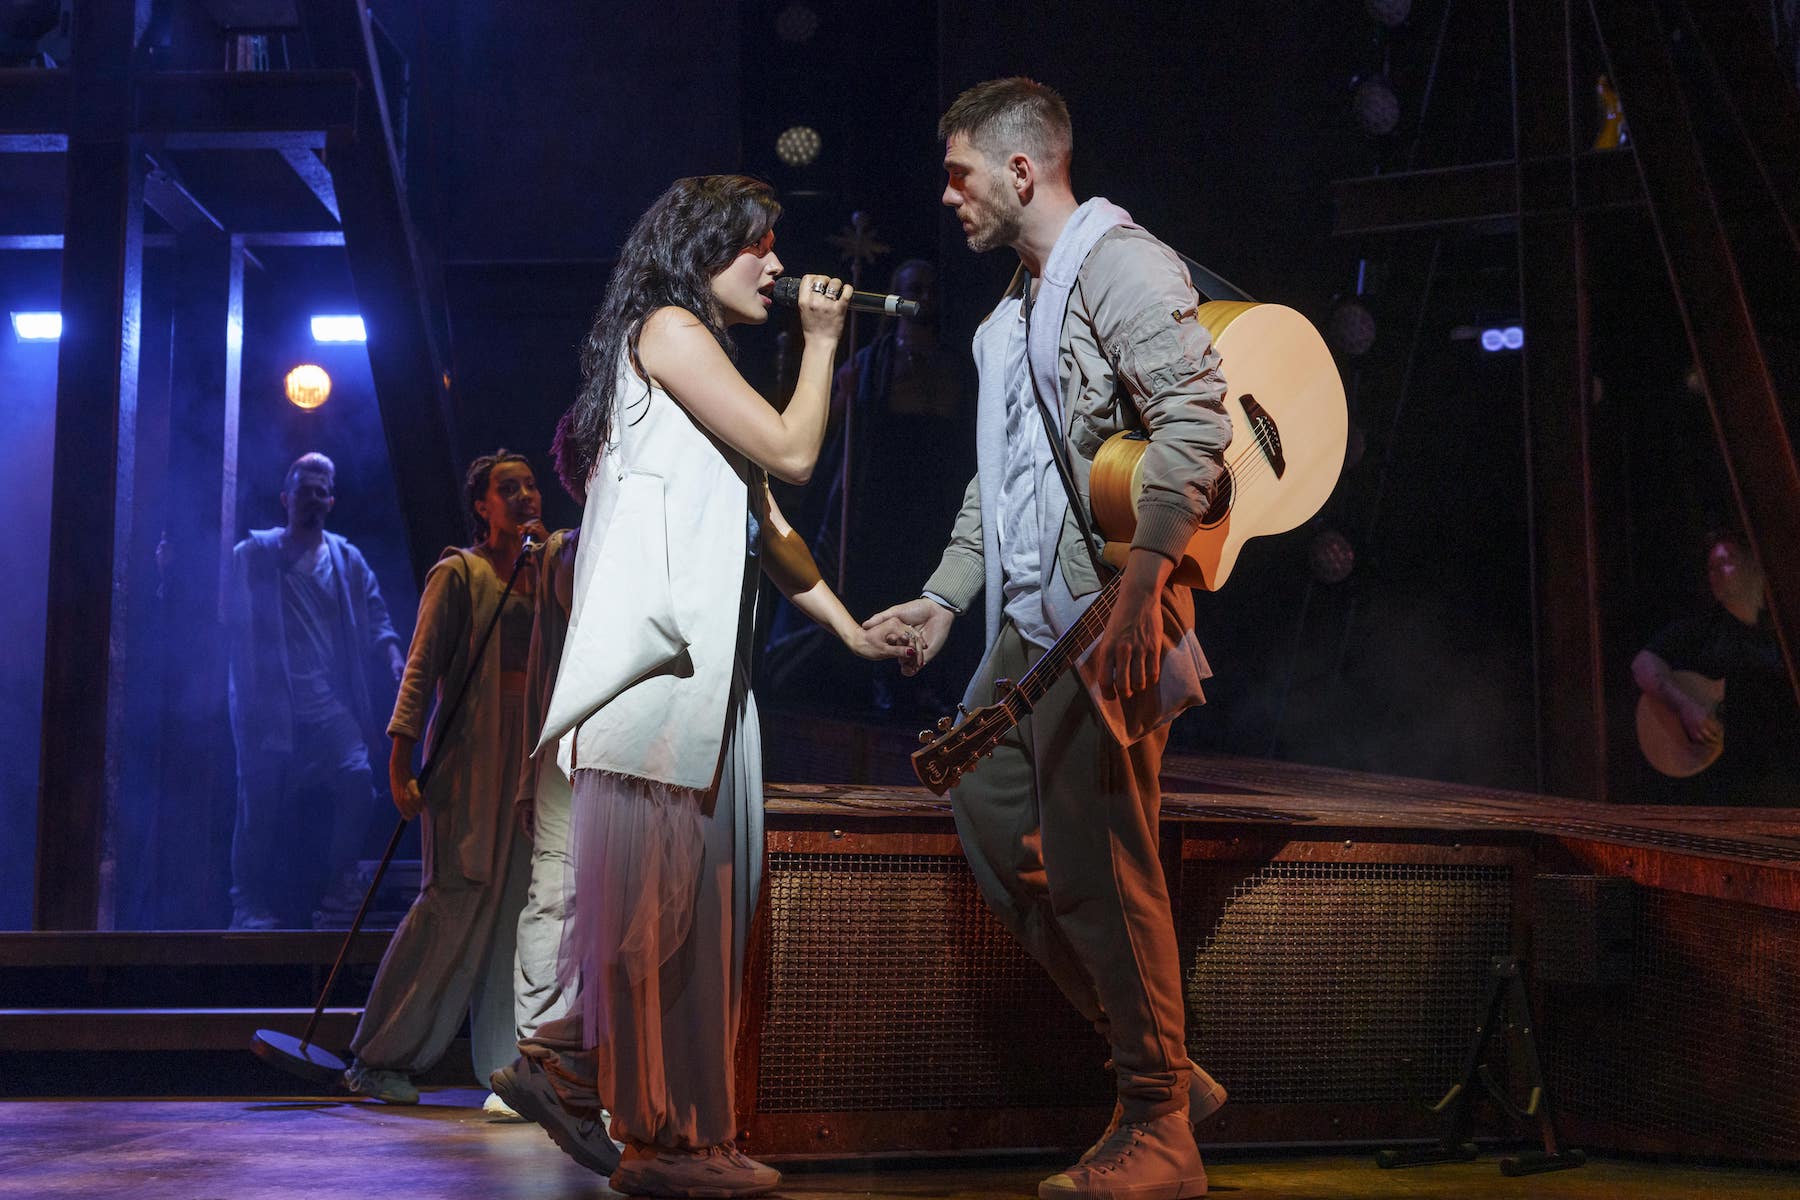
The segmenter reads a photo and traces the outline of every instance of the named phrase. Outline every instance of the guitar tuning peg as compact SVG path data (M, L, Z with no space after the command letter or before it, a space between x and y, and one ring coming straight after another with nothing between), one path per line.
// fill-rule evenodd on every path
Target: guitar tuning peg
M937 735L931 730L921 730L918 735L918 740L922 745L926 745L934 741Z
M952 717L946 716L938 720L936 726L937 733L948 733L955 726Z
M964 704L959 702L956 707L959 718L967 718L969 715L969 711Z

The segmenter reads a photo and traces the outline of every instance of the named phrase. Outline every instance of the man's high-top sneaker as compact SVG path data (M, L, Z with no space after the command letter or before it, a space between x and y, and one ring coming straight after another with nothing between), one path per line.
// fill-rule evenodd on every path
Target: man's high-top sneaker
M1207 1176L1185 1112L1178 1109L1149 1121L1120 1121L1090 1154L1075 1165L1042 1181L1038 1189L1040 1200L1187 1200L1207 1194Z

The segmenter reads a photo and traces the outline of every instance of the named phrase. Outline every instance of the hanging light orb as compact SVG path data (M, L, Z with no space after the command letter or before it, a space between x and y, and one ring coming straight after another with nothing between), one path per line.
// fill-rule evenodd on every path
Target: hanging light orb
M1338 531L1326 529L1317 534L1311 545L1309 555L1309 564L1316 581L1327 584L1341 583L1351 575L1355 561L1354 549L1348 539Z
M775 23L777 34L784 42L799 43L810 40L818 30L819 18L817 11L809 4L796 2L787 5L777 15Z
M1371 18L1388 28L1396 28L1405 22L1410 14L1411 0L1365 0L1365 8Z
M1359 356L1368 352L1375 342L1377 331L1376 322L1366 306L1356 300L1339 301L1332 311L1327 329L1329 339L1342 353L1352 356Z
M1400 121L1400 107L1397 95L1387 80L1379 76L1371 76L1356 84L1352 97L1352 107L1359 125L1369 136L1384 136L1394 132Z
M285 378L285 392L287 399L297 407L307 410L315 409L325 403L331 391L331 380L326 371L315 364L301 364L290 371Z
M822 138L816 130L807 126L793 126L781 133L776 141L776 153L781 162L790 166L804 166L816 160L822 147Z

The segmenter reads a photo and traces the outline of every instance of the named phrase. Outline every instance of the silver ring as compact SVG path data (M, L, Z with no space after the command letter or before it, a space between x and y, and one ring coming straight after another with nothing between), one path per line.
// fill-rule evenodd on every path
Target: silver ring
M815 280L811 285L811 290L816 293L821 294L826 294L826 286L824 282Z
M841 285L836 291L825 291L826 298L832 301L836 301L841 297L843 289Z

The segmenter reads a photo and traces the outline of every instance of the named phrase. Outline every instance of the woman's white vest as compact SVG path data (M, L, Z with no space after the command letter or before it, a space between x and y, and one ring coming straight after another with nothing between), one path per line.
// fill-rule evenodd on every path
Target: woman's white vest
M576 561L570 626L538 750L554 745L564 770L596 769L686 789L708 790L715 782L725 734L746 566L750 468L747 458L716 440L667 393L646 383L622 362L610 437L590 477Z

